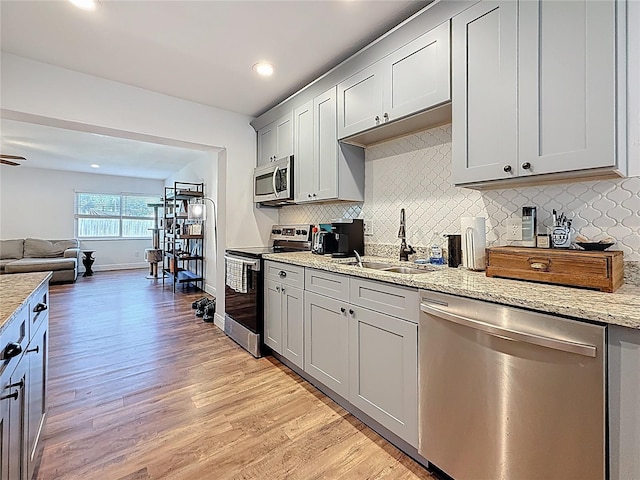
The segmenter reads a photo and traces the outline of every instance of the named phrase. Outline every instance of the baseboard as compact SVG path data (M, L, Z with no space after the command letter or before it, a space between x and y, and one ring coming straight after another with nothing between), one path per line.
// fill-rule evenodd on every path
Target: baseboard
M220 315L222 314L216 312L214 318L214 324L224 332L224 328L225 322L224 315Z
M216 287L212 286L214 285L207 284L205 281L204 290L207 294L208 293L214 297L216 297Z
M138 263L113 264L101 265L95 265L91 267L94 272L103 271L127 270L132 269L149 269L149 264L146 262L142 262ZM79 271L80 275L86 271L83 269Z

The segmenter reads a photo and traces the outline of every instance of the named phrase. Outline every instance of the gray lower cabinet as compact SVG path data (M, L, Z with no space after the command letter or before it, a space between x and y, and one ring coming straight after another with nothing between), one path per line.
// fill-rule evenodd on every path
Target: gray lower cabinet
M359 307L353 306L349 321L350 388L349 401L355 406L416 448L418 444L417 339L418 324Z
M307 268L305 274L305 372L350 402L354 406L417 449L418 437L417 313L419 308L419 298L417 290L349 276Z
M348 398L349 394L349 336L348 303L306 291L304 305L304 319L305 333L304 338L305 348L304 371L344 398Z
M31 302L22 308L5 328L0 338L0 343L5 350L9 343L20 343L20 348L17 354L0 362L0 480L32 480L42 447L41 437L45 420L47 406L46 401L48 357L48 314L47 307L48 285L44 285L31 300Z
M304 368L304 347L303 302L304 268L270 261L265 262L264 304L264 343L277 353L282 355L300 368Z

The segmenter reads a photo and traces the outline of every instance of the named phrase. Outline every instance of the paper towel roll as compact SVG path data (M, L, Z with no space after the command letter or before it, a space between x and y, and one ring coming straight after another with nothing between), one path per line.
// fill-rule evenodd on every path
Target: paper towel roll
M485 250L486 246L486 225L484 217L461 217L462 253L462 257L463 267L473 270L485 270L486 266Z

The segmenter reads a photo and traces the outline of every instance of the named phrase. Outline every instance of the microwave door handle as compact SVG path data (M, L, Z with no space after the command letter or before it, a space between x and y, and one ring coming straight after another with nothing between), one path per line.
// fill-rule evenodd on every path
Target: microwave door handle
M277 198L279 197L279 193L276 184L276 178L279 172L279 167L276 167L273 173L272 180L273 189L275 197Z

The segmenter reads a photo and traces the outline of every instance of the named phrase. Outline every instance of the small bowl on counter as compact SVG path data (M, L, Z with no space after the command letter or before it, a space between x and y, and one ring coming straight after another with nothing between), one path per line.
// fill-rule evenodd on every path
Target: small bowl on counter
M612 243L608 242L576 242L576 244L586 251L603 251L615 244L615 242Z

